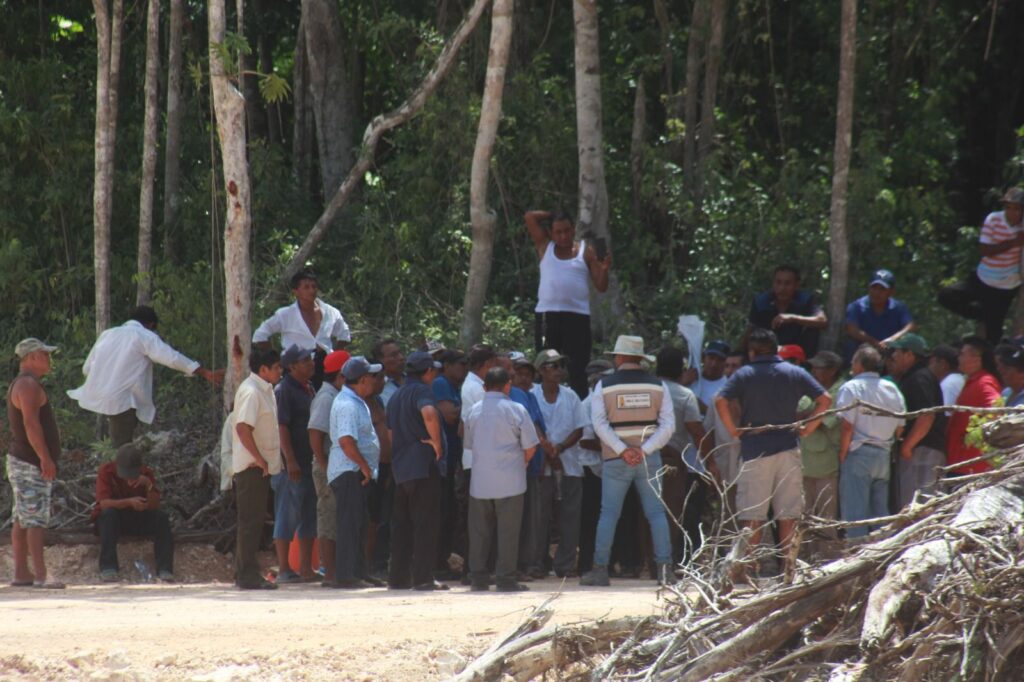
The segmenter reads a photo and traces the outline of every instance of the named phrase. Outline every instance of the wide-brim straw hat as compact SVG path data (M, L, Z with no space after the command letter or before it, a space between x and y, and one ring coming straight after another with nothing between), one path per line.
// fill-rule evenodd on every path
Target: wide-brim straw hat
M642 337L625 335L621 335L617 338L614 350L605 353L611 355L619 355L640 357L650 362L655 362L655 358L649 355L644 352L644 343Z

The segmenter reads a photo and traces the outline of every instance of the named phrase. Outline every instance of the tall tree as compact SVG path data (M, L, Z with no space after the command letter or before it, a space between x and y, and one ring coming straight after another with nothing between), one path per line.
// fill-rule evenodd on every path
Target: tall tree
M579 157L577 234L593 233L596 237L605 239L608 244L612 242L608 223L609 207L604 167L598 19L597 0L573 0L575 51L574 57L577 139ZM614 320L621 320L623 312L616 273L612 271L606 296L607 310L591 301L592 319L598 340L606 336Z
M311 191L312 177L313 133L313 116L309 102L310 99L305 30L305 23L300 19L294 53L292 90L293 102L292 170L297 185L305 192Z
M166 131L164 175L163 214L162 218L163 236L163 250L165 259L174 262L177 256L176 238L179 229L181 201L180 188L182 108L181 104L182 90L184 0L170 0L167 92L166 113Z
M352 43L343 28L338 0L302 0L302 21L305 31L306 61L316 132L323 196L325 201L336 192L355 161L355 143L358 96L355 90L357 84L354 75L356 56Z
M283 276L286 281L304 265L354 191L374 162L377 144L385 133L403 124L420 112L427 100L436 90L455 63L455 59L462 46L472 33L491 0L475 0L461 23L438 56L432 68L405 102L392 111L376 116L365 129L360 154L355 164L333 195L302 244L285 267Z
M827 313L829 320L826 338L826 345L834 346L838 343L843 322L849 275L849 239L847 221L847 206L849 171L850 167L855 84L856 44L857 0L842 0L841 11L839 77L838 84L836 129L834 147L834 160L829 227L830 241L829 245L831 266Z
M146 38L146 62L145 67L143 145L140 192L138 250L137 255L137 305L149 304L151 295L151 268L154 196L157 156L158 122L157 118L158 96L158 82L160 61L159 50L159 32L160 0L149 0L147 15Z
M688 38L683 105L684 137L682 162L687 185L691 187L696 172L698 115L699 111L699 90L701 69L708 28L708 0L695 0L691 16L691 24Z
M208 19L210 77L220 146L227 203L224 238L224 255L227 345L228 356L224 386L224 406L228 407L239 384L248 374L248 358L251 341L251 289L252 267L250 253L251 227L251 189L246 147L246 110L244 97L237 86L237 73L229 72L224 60L226 31L225 0L208 0ZM240 10L243 0L237 0Z
M704 94L702 100L702 106L698 152L698 166L702 166L711 149L714 137L715 112L719 75L721 69L726 16L728 7L728 0L711 0L710 32L705 63Z
M108 6L107 0L93 0L97 37L97 71L93 211L94 243L95 317L97 334L110 326L111 316L110 293L110 251L114 161L116 144L120 60L123 23L123 0L112 0L112 6Z
M503 91L512 33L514 0L495 0L492 7L491 32L486 77L471 171L470 194L470 215L472 227L472 248L464 301L460 343L467 348L480 340L482 333L482 313L492 266L496 216L487 204L487 193L490 175L489 171L493 149L501 116Z

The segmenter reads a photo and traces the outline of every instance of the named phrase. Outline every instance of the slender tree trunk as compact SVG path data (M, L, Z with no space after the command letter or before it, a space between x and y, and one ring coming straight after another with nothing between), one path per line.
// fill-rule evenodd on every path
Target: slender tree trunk
M302 0L302 22L304 26L309 83L315 122L323 197L325 201L336 192L355 160L356 110L357 96L353 91L353 58L350 42L343 29L338 0Z
M683 110L684 129L683 160L684 178L688 187L692 187L696 169L696 146L698 119L699 90L701 69L708 27L708 0L695 0L691 18L691 24L687 48L685 86Z
M646 95L643 74L639 73L636 78L637 84L634 97L633 122L631 135L630 162L634 212L639 220L642 215L642 198L643 158L644 144L646 132Z
M292 94L293 102L292 167L296 183L305 193L312 189L312 168L313 136L312 113L309 103L310 98L304 21L300 19L294 56Z
M184 0L170 0L168 68L166 119L166 135L164 167L163 224L163 248L164 258L170 262L177 262L177 235L180 228L180 209L181 205L180 184L181 131L183 112L181 99L182 95L183 43Z
M248 358L251 341L251 269L250 249L251 229L250 183L245 130L246 108L244 98L236 85L236 74L228 74L216 46L224 41L226 31L225 0L208 0L208 18L210 75L223 168L227 204L224 239L224 253L227 341L228 357L224 387L225 410L230 405L238 385L248 374Z
M577 135L579 154L579 186L577 234L592 232L596 237L605 239L610 247L612 242L608 222L609 207L603 159L603 144L598 21L598 9L596 0L574 0L575 80ZM615 321L621 321L623 312L616 273L611 271L606 300L600 300L592 290L591 302L592 322L597 340L605 338Z
M728 8L728 0L711 0L710 35L705 63L704 93L702 103L698 152L698 175L702 178L702 167L711 149L714 139L715 109L719 76L722 59L726 15Z
M159 49L160 0L149 0L147 15L146 54L146 64L144 89L145 97L142 162L140 192L138 249L137 258L137 288L136 305L144 305L151 301L151 269L154 193L157 159L158 122L157 117L160 58Z
M363 136L361 152L355 164L336 191L302 244L285 267L282 278L286 281L302 267L326 234L328 229L374 162L377 144L385 133L403 124L419 113L427 100L436 90L454 64L457 54L475 28L491 0L474 0L473 5L468 9L462 22L448 41L429 72L405 101L392 111L376 116L366 128Z
M849 239L847 221L847 204L849 169L850 165L855 82L857 0L842 0L840 36L840 62L837 101L837 111L833 175L829 226L831 270L827 310L829 321L826 340L826 345L834 347L838 344L844 317L849 273Z
M271 145L281 145L283 141L283 132L281 126L282 121L281 114L281 105L278 101L266 104L265 113L267 121L268 139ZM273 72L273 50L274 42L270 34L264 33L258 37L257 49L259 69L262 74L269 74Z
M93 200L94 240L95 316L97 334L110 326L111 317L110 294L110 257L113 177L117 124L119 73L123 18L123 0L112 0L112 7L108 8L106 0L93 0L97 33L97 67L94 192Z
M473 240L463 308L463 317L460 338L461 345L466 348L480 341L483 327L482 314L492 265L496 218L495 212L489 208L487 201L490 163L502 111L502 98L512 32L514 0L494 0L492 8L491 31L487 70L478 129L471 170L470 197L470 212Z

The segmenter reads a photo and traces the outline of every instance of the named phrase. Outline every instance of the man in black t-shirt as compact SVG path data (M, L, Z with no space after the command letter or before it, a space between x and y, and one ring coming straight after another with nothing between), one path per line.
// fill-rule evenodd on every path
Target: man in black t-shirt
M757 295L753 300L742 345L745 349L751 330L758 328L773 330L780 346L795 344L801 346L808 358L813 357L818 351L820 331L827 326L827 318L817 296L812 292L800 288L801 278L798 268L790 265L779 265L773 272L771 290Z
M900 508L904 507L912 501L916 492L932 493L939 476L938 468L946 464L945 440L946 416L942 413L924 415L906 422L903 439L899 446L898 493ZM917 334L908 333L890 344L892 352L888 362L888 369L897 380L899 388L904 397L909 412L943 405L940 384L927 366L927 346L925 340Z

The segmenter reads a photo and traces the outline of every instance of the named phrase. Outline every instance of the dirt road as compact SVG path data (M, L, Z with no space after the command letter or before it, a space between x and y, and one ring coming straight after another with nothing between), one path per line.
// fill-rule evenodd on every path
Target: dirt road
M659 606L653 581L622 580L611 588L587 589L552 578L531 584L531 591L517 594L473 593L460 586L448 592L427 594L371 590L343 592L312 585L285 586L275 592L241 592L224 583L197 585L75 585L62 592L5 587L0 589L0 679L183 680L219 682L255 679L306 680L443 680L552 593L562 590L553 622L565 624L607 616L656 614Z

